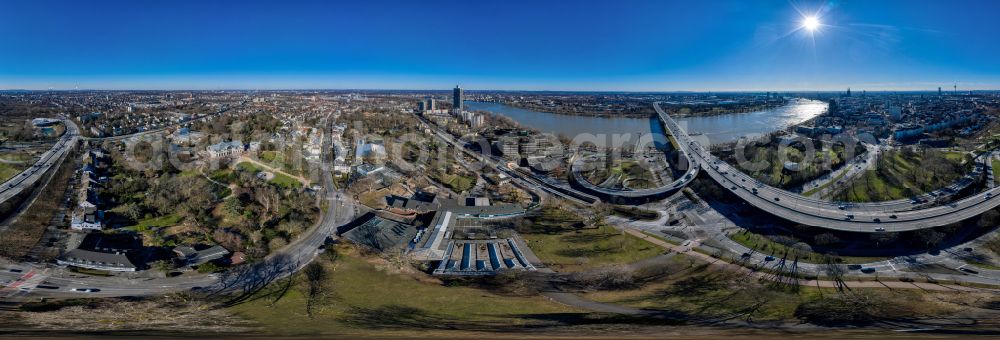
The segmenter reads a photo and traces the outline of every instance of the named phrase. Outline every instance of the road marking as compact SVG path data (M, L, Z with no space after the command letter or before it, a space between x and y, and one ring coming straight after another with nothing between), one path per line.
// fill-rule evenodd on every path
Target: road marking
M35 270L31 270L12 282L2 289L3 290L12 290L17 288L23 284L29 279L35 275Z

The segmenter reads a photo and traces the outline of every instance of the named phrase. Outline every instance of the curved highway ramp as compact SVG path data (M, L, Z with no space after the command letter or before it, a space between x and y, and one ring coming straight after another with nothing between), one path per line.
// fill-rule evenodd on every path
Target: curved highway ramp
M762 210L795 223L834 230L869 233L910 231L937 227L968 219L979 215L1000 205L1000 186L948 204L914 210L904 210L894 209L895 205L887 205L880 202L847 204L814 199L764 184L745 174L729 164L714 157L698 142L694 140L669 117L657 102L653 104L669 133L673 135L684 152L692 157L692 164L701 164L701 170L726 189L750 204Z

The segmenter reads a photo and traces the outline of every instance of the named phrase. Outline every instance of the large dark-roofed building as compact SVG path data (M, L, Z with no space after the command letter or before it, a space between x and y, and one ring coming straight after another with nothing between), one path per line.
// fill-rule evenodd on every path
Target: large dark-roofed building
M137 266L131 262L127 255L120 253L109 253L99 252L81 249L75 249L66 253L57 260L57 264L99 270L110 271L131 272L137 270Z
M410 224L394 221L373 215L370 218L353 228L341 234L341 236L356 244L364 246L377 251L384 251L392 249L402 249L409 245L412 240L418 236L419 232L417 228Z

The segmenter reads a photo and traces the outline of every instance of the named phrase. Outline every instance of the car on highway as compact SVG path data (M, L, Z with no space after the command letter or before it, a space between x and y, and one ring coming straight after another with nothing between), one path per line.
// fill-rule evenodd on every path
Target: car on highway
M979 274L979 272L975 270L968 268L962 267L964 268L960 268L961 271L971 274Z
M771 262L769 261L774 261L775 259L775 257L770 255L765 257L764 261Z
M858 270L862 269L862 266L859 264L850 264L849 266L848 264L848 269L851 270Z
M860 271L863 273L869 274L877 272L875 268L867 267L869 268L862 268Z
M100 289L94 288L75 288L71 291L78 292L91 293L100 292Z

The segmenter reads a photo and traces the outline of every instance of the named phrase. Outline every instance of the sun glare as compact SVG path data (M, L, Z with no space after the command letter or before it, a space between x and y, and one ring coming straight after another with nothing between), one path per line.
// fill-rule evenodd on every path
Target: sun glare
M817 17L813 16L808 16L803 19L802 23L802 27L811 32L815 31L819 28L820 24L819 20Z

